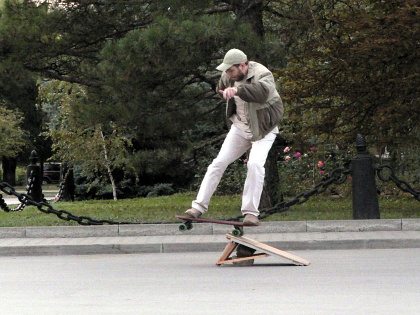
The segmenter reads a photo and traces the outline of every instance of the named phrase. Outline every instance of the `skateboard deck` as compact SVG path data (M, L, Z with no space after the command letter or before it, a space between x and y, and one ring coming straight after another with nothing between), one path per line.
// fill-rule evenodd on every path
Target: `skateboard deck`
M255 225L246 225L245 226L243 222L235 221L229 221L216 219L198 218L194 218L187 216L175 215L175 217L184 221L184 223L180 225L179 230L182 231L188 230L192 229L192 222L213 223L215 224L230 225L234 226L234 230L232 231L232 235L237 236L242 236L243 234L243 227L246 226L256 226L259 224Z

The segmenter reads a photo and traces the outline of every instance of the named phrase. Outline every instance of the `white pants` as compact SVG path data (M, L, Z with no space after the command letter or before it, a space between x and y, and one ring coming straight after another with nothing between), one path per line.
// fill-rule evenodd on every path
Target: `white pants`
M251 149L247 164L247 175L244 187L243 193L241 210L243 214L248 214L259 215L258 209L263 188L265 173L264 167L268 153L276 137L275 133L270 133L263 139L253 142L249 140L250 136L232 125L231 129L226 137L218 155L209 166L202 182L196 199L192 203L192 207L204 213L208 210L210 199L216 189L227 166L243 155L249 149Z

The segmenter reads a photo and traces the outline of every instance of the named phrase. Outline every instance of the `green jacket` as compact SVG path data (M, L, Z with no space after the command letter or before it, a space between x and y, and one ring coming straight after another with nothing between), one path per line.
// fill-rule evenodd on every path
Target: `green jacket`
M259 140L265 137L280 121L284 113L284 107L279 94L276 89L276 85L272 73L266 67L259 63L250 61L246 81L245 83L238 87L238 91L236 95L245 101L245 110L252 134L251 141ZM228 87L232 87L234 83L225 72L223 72L216 91L223 90ZM236 105L232 97L227 103L226 112L227 122L229 129L233 123L229 119L236 111Z

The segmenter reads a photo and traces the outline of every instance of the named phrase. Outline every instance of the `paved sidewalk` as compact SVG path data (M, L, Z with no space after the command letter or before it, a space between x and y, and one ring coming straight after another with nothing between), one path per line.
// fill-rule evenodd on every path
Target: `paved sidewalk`
M182 232L178 230L179 224L173 224L157 224L90 226L15 227L6 227L0 228L0 256L60 255L108 254L195 252L223 251L228 241L224 235L232 230L228 226L195 222L193 230ZM420 248L420 219L398 219L384 220L362 220L300 221L262 222L261 226L245 228L246 236L283 250L355 249L410 248Z

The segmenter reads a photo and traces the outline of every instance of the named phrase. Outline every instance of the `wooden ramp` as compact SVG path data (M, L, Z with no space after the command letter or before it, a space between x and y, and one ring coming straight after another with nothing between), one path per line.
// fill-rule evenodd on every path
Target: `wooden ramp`
M217 262L216 265L220 266L222 264L240 262L244 262L248 260L253 260L253 259L266 257L272 255L280 257L284 259L290 260L293 264L298 265L303 265L307 266L311 263L307 260L302 258L284 251L278 249L268 245L249 238L243 236L237 237L230 234L225 235L230 241L226 247L222 255ZM245 257L237 258L230 258L230 256L239 244L248 247L257 251L254 255Z

